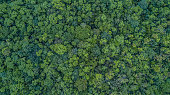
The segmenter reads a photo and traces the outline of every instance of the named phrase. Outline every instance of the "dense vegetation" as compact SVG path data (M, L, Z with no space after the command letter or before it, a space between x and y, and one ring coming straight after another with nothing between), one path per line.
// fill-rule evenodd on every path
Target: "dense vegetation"
M0 3L0 95L170 95L170 74L169 70L170 66L170 28L168 27L170 24L170 1L168 0L1 0Z

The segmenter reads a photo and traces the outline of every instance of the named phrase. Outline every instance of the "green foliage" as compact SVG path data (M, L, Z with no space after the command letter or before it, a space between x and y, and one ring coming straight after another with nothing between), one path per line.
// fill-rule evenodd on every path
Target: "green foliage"
M8 56L10 53L10 49L7 47L2 49L2 54L6 56Z
M118 34L115 38L115 45L123 45L124 43L124 36L120 36Z
M51 45L50 48L52 50L58 54L62 55L63 54L66 52L67 52L67 50L66 46L65 46L61 44L53 44L55 45Z
M170 47L169 18L169 13L170 13L168 0L0 0L0 95L169 95L169 69Z
M147 3L148 0L142 0L138 3L139 5L142 9L147 9L148 5L148 1Z
M77 91L83 91L87 89L87 80L82 79L78 79L75 83L75 87L79 90Z
M86 39L90 37L90 33L91 31L88 27L88 26L85 28L78 26L80 27L76 27L74 34L75 32L75 36L76 38L81 40Z
M42 52L42 50L40 50L37 52L36 53L37 56L41 56Z
M64 10L63 6L64 7L65 6L64 3L63 4L61 0L52 0L52 2L50 2L54 5L52 6L55 7L57 9Z

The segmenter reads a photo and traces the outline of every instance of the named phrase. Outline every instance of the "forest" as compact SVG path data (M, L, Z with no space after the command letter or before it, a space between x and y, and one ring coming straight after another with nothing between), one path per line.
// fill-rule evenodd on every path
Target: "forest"
M0 95L170 95L170 24L170 0L0 0Z

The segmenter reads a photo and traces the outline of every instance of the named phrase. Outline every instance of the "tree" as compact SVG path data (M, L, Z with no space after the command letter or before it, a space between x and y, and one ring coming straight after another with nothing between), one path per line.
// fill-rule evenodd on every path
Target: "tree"
M76 79L75 86L79 91L83 91L87 89L87 81L84 79L78 79L77 81Z
M51 45L50 48L52 50L56 53L61 55L65 53L66 51L67 53L67 49L66 46L65 46L61 44L53 44L55 45Z

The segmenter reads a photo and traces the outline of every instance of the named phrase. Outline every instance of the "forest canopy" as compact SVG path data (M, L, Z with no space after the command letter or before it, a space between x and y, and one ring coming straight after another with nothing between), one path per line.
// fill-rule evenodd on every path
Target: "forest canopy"
M170 74L169 70L170 66L170 32L169 34L170 17L169 0L0 0L0 95L170 95Z

